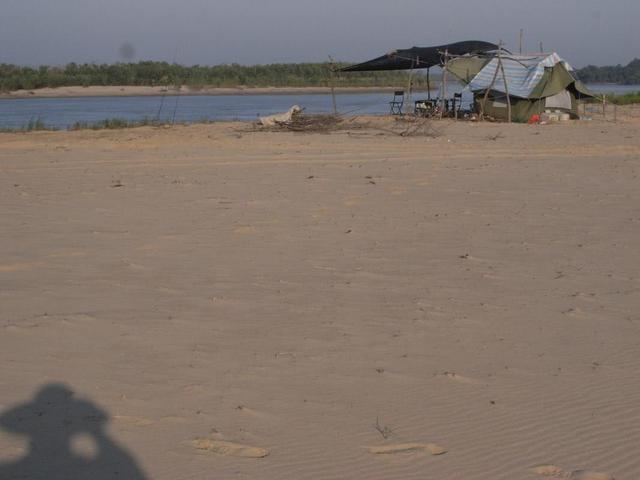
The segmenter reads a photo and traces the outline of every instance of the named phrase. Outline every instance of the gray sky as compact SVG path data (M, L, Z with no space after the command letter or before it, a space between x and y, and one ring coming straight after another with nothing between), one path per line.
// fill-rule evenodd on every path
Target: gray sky
M362 61L395 48L431 45L469 39L492 41L503 40L512 51L518 50L519 28L525 28L525 48L536 52L541 39L546 50L555 50L575 66L627 63L640 55L640 29L635 25L640 17L640 0L449 0L445 1L415 0L0 0L2 8L0 19L0 63L31 65L76 62L110 62L124 60L122 45L128 43L134 47L132 60L148 59L173 61L177 49L177 62L183 64L256 63L323 61L330 55L345 61Z

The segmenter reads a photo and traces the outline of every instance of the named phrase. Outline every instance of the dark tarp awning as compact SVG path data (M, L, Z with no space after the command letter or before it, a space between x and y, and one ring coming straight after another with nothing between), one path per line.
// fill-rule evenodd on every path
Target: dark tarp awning
M443 52L448 51L448 54L458 56L473 53L482 53L499 49L498 45L482 41L463 41L450 44L425 48L417 47L413 47L409 49L396 50L382 56L366 62L346 67L340 70L344 72L370 71L391 70L402 70L428 68L442 64Z

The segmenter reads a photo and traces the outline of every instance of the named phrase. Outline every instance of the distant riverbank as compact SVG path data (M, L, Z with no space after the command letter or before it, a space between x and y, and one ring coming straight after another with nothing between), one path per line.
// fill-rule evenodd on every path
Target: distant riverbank
M73 86L69 87L47 88L28 90L19 90L0 94L0 99L41 98L105 97L153 96L172 95L198 96L225 95L272 95L319 94L329 94L332 90L328 87L238 87L232 88L210 87L202 87L196 88L184 86L179 89L175 88L144 86ZM335 93L382 93L395 91L395 87L336 87Z

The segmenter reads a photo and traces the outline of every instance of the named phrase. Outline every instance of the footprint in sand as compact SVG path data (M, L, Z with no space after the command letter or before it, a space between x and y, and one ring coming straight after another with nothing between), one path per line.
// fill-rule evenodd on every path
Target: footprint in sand
M18 262L20 263L6 264L0 264L0 272L5 273L11 273L23 271L28 270L35 268L44 267L48 265L43 262Z
M575 470L570 472L554 465L542 465L532 469L533 473L547 477L569 480L614 480L614 477L608 474L583 470Z
M117 423L124 425L138 427L145 427L153 425L155 423L152 419L141 417L131 416L117 415L112 418Z
M481 383L477 380L458 374L455 372L445 372L441 374L446 377L459 383L471 385L477 385Z
M368 451L373 454L380 455L384 455L403 454L417 452L425 452L434 455L441 455L447 452L447 450L439 445L432 443L408 443L404 444L399 444L368 447Z
M614 477L608 474L581 470L572 471L569 477L569 480L614 480Z
M254 234L257 231L255 227L248 225L246 226L240 226L234 229L233 233L237 234L246 235Z
M72 326L83 325L97 321L96 317L91 315L82 313L77 314L63 315L59 321L63 325L68 326Z
M214 453L225 456L230 456L248 458L263 458L269 455L269 451L263 448L255 447L229 442L203 438L193 440L192 445L197 449Z
M561 478L566 477L567 473L562 468L552 465L542 465L532 469L532 472L538 475L549 477Z

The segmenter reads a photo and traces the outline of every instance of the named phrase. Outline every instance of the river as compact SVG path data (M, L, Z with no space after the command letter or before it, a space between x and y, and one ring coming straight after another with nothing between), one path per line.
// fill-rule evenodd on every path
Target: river
M309 94L273 95L168 96L48 98L18 99L0 99L0 128L21 128L31 121L40 120L49 127L65 130L77 122L93 123L114 118L132 121L151 119L189 123L201 121L232 120L252 121L259 116L282 112L295 104L302 106L309 113L325 113L333 110L330 94ZM390 93L349 93L336 95L338 109L340 113L351 115L388 113ZM640 85L617 85L597 84L588 86L596 93L614 93L619 94L640 91ZM448 88L449 95L463 88L458 85ZM423 92L416 92L413 99L423 98L427 95ZM470 95L465 93L466 102L470 101Z

